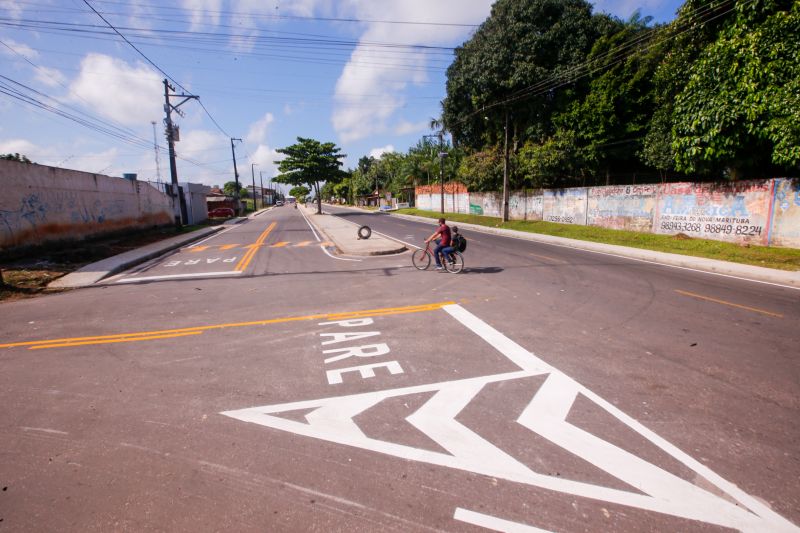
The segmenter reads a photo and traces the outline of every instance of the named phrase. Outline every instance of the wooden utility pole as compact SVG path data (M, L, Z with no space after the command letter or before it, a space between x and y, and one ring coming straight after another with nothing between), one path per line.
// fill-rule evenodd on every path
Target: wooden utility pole
M169 84L166 78L163 81L164 87L165 103L164 108L166 115L165 121L166 129L166 135L168 144L171 180L171 194L176 227L180 228L182 224L182 212L180 205L178 179L176 163L176 157L174 143L180 140L178 127L173 124L171 116L173 110L181 116L184 114L179 110L180 106L190 99L198 99L199 97L195 95L177 94L170 94L170 91L175 91L175 88ZM184 99L176 105L172 105L170 101L170 97L180 97Z

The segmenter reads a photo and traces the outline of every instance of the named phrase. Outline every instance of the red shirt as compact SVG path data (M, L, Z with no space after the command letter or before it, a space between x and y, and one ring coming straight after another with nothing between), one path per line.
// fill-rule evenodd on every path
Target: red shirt
M451 234L450 227L445 224L441 224L438 231L441 237L440 246L449 246L451 241Z

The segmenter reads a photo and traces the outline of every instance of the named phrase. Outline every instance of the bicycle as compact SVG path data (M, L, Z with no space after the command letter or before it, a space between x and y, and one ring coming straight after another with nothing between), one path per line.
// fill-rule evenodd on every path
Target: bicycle
M429 241L424 249L420 248L414 251L412 255L412 265L419 270L427 270L430 266L433 256L433 252L430 247ZM464 262L463 255L459 252L454 250L446 257L441 257L441 262L445 270L450 273L458 273L462 271L464 267Z

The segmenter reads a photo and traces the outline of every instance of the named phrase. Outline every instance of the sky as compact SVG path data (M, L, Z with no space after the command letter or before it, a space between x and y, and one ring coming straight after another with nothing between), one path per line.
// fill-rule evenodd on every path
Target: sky
M134 172L140 180L170 182L170 171L164 131L164 78L176 89L172 92L200 98L170 97L183 116L173 113L173 122L180 126L180 141L176 143L178 181L220 186L233 179L233 143L241 182L267 186L278 171L275 162L283 157L275 151L305 137L335 143L346 156L344 168L355 168L359 157L406 150L430 131L430 120L441 115L440 103L446 94L446 70L453 57L453 49L466 41L491 12L491 0L174 0L0 0L0 154L20 153L36 163L113 176ZM594 10L626 19L637 11L659 23L671 21L682 2L675 0L598 0Z

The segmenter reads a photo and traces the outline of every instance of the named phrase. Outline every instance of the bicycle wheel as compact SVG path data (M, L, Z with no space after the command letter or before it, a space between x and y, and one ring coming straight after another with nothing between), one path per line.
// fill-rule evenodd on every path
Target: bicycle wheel
M415 268L419 270L426 270L429 268L431 261L431 255L424 249L418 249L413 252L412 257L412 262Z
M462 254L458 252L454 252L444 261L444 265L447 271L454 274L462 271L464 267L464 262Z

